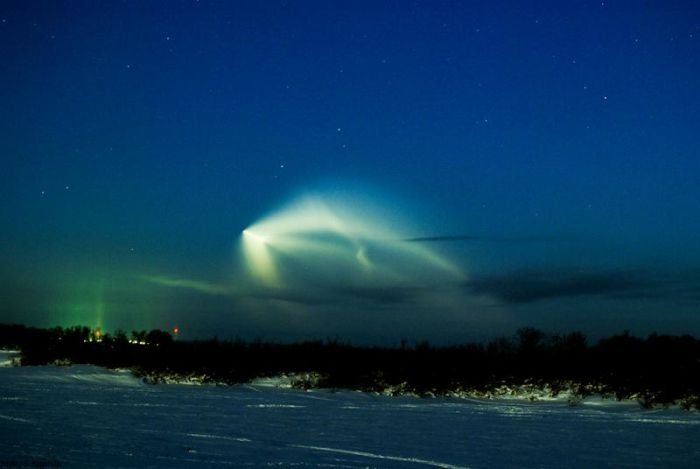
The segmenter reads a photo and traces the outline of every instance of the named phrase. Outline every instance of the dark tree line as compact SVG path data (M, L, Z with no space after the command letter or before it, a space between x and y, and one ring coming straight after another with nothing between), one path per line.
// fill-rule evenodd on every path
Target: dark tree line
M501 338L482 344L436 347L424 342L409 347L404 341L400 348L358 347L336 341L321 341L286 344L234 341L174 341L169 333L157 330L132 332L130 336L122 332L101 335L97 341L94 332L85 327L42 329L0 324L0 346L21 347L23 366L57 362L88 363L109 367L127 367L144 376L200 376L206 381L231 384L246 382L258 377L295 373L316 373L314 386L379 391L394 387L421 395L441 395L457 390L488 392L501 386L546 386L554 393L565 388L581 396L595 392L619 399L635 398L648 406L677 402L700 410L700 341L690 336L651 335L644 340L625 333L600 340L597 344L590 345L583 334L548 335L533 328L520 329L513 338Z

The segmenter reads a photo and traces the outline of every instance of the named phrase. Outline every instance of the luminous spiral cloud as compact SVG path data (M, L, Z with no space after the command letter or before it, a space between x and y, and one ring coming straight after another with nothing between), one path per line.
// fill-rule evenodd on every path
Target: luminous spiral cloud
M455 282L465 278L461 270L436 251L422 244L404 240L410 234L377 215L377 204L362 203L351 199L340 199L316 194L301 197L279 210L251 225L242 232L241 238L243 258L252 281L260 287L284 290L297 288L301 286L323 288L343 286L349 288L374 288L433 284L443 282Z

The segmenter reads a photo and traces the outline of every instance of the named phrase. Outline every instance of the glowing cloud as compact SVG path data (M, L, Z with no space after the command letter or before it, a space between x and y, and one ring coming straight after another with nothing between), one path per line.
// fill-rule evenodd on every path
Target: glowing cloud
M258 233L252 229L247 229L242 232L243 251L250 274L256 279L266 285L272 287L277 286L278 282L277 275L271 254L268 247L268 236L263 235Z
M356 198L350 199L313 195L300 198L278 211L251 225L242 232L241 243L244 262L253 281L260 287L282 290L302 289L307 293L314 288L319 291L340 286L360 289L368 287L383 288L411 285L432 286L464 280L464 275L460 269L436 251L422 244L401 241L412 233L393 225L386 217L379 215L381 211L376 202L361 204Z

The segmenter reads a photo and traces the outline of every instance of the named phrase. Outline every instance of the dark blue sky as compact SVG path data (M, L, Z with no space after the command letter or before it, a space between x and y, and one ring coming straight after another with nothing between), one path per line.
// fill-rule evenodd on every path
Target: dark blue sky
M395 342L404 337L451 342L508 333L527 324L555 332L579 329L593 336L626 330L700 334L700 8L693 2L218 2L202 0L157 2L5 1L0 6L0 152L4 166L0 176L0 321L46 325L83 323L125 329L179 326L192 336L341 337L360 342ZM251 256L240 231L265 226L265 258ZM275 282L253 264L267 261L275 272ZM400 241L450 235L461 239Z

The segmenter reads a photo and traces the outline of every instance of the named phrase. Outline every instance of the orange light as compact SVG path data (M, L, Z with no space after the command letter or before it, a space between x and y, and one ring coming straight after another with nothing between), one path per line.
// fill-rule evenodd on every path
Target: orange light
M173 332L175 335L179 334L179 327L175 327L173 330Z

